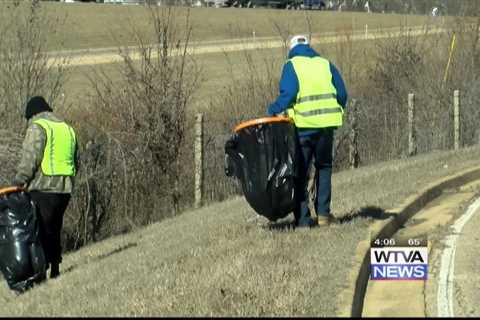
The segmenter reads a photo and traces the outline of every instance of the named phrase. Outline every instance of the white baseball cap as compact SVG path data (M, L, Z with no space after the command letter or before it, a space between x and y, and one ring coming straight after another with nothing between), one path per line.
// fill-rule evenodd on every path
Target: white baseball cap
M296 35L292 37L290 41L290 50L294 48L296 45L303 44L307 45L309 44L308 37L305 35Z

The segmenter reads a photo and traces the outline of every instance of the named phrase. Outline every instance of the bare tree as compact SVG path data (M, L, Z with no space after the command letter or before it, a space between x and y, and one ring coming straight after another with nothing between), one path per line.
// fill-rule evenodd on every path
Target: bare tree
M92 122L94 134L86 134L89 143L82 166L85 170L81 182L82 194L78 206L87 213L76 212L82 225L90 225L76 232L76 238L84 238L79 242L97 239L100 233L107 234L120 232L155 221L179 211L185 186L180 178L183 168L182 153L184 149L188 105L200 78L200 69L188 50L192 28L188 9L165 6L150 6L145 7L149 15L153 38L141 32L132 24L130 29L136 41L136 47L118 47L122 62L118 66L119 79L101 70L96 69L90 79L93 94L90 99L91 111L97 115Z
M54 104L61 94L68 75L65 67L68 63L68 58L51 57L47 54L49 36L59 28L61 20L45 13L38 1L31 2L20 2L16 5L4 5L0 14L0 94L2 98L0 102L0 116L8 125L10 129L17 130L25 125L22 117L25 104L29 98L35 95L43 95L50 103Z
M3 4L0 13L0 117L2 121L2 143L0 157L0 182L7 185L13 172L20 147L22 132L25 127L24 113L26 101L34 95L44 95L50 103L55 104L61 94L68 75L65 67L68 63L68 58L61 58L49 57L47 53L49 35L61 28L62 20L51 16L43 10L38 1L28 2L17 1Z

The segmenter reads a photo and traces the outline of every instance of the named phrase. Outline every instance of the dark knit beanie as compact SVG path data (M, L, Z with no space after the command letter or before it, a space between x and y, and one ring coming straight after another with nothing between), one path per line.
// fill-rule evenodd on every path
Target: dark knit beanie
M43 97L39 96L35 96L29 100L26 106L25 114L25 118L28 120L37 114L48 111L48 112L52 112L53 111Z

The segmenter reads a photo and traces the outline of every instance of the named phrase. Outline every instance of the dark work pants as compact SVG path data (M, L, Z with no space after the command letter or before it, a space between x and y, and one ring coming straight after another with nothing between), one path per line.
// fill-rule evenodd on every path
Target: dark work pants
M306 136L298 136L299 157L298 162L299 167L297 183L296 184L297 204L294 213L297 225L302 226L310 225L313 223L308 205L308 184L309 170L312 159L314 159L316 187L315 206L316 214L320 216L326 216L330 214L331 188L333 140L334 132L334 128L325 128Z
M40 241L44 250L47 263L58 264L62 262L61 254L62 250L61 243L61 232L64 214L70 199L70 194L48 193L33 191L30 192L32 199L36 206L39 214L38 215L40 222L40 233L39 231Z

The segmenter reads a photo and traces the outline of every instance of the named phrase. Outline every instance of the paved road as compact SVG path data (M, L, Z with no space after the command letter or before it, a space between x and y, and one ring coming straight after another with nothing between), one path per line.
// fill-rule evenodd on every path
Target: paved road
M188 54L202 54L228 52L259 49L270 49L283 47L285 43L277 37L260 37L254 38L246 38L192 43L188 50ZM374 29L354 32L351 36L339 35L333 32L312 35L312 44L320 44L340 42L345 41L372 40L393 37L399 37L408 34L415 36L425 35L426 30L424 26L414 26L416 27L402 28L397 27L391 28ZM118 62L122 60L119 54L117 48L97 48L99 49L76 50L50 52L49 65L56 65L62 58L69 57L69 61L68 66L76 66L100 64ZM446 28L433 27L428 30L428 34L444 33L448 31ZM182 52L181 48L171 53L175 56ZM133 59L139 59L139 55L132 54Z
M388 317L411 316L417 317L458 316L480 316L480 251L480 198L480 181L475 181L456 190L448 190L439 197L431 202L411 219L393 236L397 241L412 238L428 238L429 246L429 275L427 281L407 282L389 282L369 281L364 302L363 317L375 317L384 316ZM444 261L445 252L449 250L453 252L452 259L453 263ZM458 226L458 220L466 222L460 230ZM449 240L456 236L455 245Z
M423 317L427 315L427 310L425 292L425 287L428 282L436 282L433 267L434 263L433 259L429 257L429 274L427 282L419 281L369 281L364 302L363 317L398 317L402 316L411 317ZM431 202L424 208L412 217L394 236L394 237L399 244L402 240L413 239L428 239L430 251L435 250L440 246L439 238L434 235L442 229L445 229L452 224L455 216L464 210L464 204L469 202L474 197L475 193L470 190L461 190L457 192L447 192ZM430 301L434 301L435 293L430 293L431 298Z
M471 217L465 225L457 240L454 263L453 292L453 316L458 317L480 317L480 232L480 208L477 208Z

